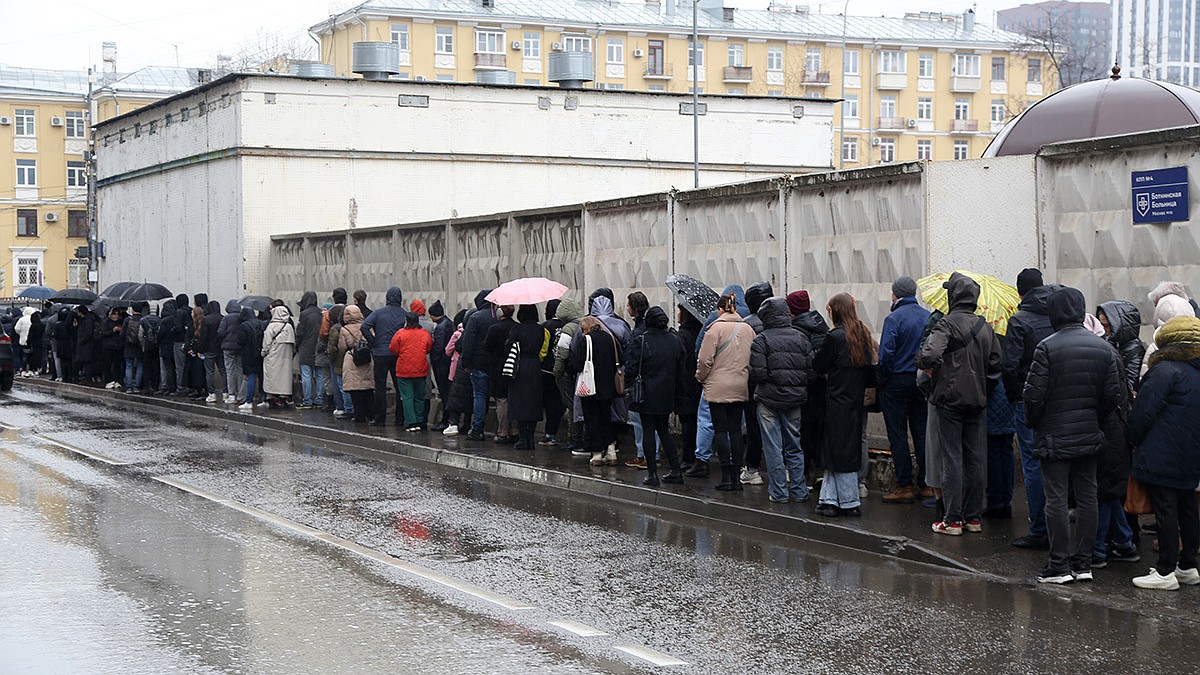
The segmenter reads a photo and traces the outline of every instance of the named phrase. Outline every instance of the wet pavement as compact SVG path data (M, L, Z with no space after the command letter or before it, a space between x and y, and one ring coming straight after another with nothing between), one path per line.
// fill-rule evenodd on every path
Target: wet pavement
M286 434L250 431L215 420L209 423L72 401L24 388L0 399L0 454L0 640L18 670L181 670L192 671L610 672L654 670L654 662L675 659L685 672L887 672L903 669L1003 672L1109 670L1186 672L1200 670L1200 656L1188 647L1199 626L1200 588L1171 593L1129 592L1127 577L1149 564L1099 571L1095 585L1047 589L1005 572L1036 567L1038 555L1003 549L1010 533L993 526L985 536L927 542L988 573L970 574L682 513L652 513L628 501L551 490L520 480L482 478L455 466L431 466L396 457L345 453ZM863 520L849 527L888 529L903 537L928 521L920 507L867 505ZM551 449L525 460L559 464L564 471L592 474L585 461ZM743 495L720 496L765 509L764 489L749 487ZM596 472L611 481L634 483L638 472L623 467ZM510 449L457 448L508 459ZM708 483L683 488L707 500ZM320 413L285 413L318 424ZM784 510L808 510L812 505L777 505Z

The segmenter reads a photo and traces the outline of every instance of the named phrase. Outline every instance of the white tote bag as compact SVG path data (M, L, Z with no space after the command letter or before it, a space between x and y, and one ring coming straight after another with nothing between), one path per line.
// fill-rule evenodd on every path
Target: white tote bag
M591 336L585 334L586 348L586 358L582 370L578 376L577 383L575 391L576 395L582 398L592 396L596 394L596 387L593 360Z

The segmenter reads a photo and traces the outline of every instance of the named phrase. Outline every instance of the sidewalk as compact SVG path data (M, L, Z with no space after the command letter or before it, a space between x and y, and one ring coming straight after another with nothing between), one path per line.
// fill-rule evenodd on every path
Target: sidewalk
M309 442L323 442L339 450L378 452L402 456L417 462L455 467L480 479L508 479L695 516L734 525L753 527L875 554L934 566L949 574L968 573L983 574L1012 583L1032 584L1035 573L1045 562L1045 553L1018 550L1009 541L1027 532L1027 514L1019 475L1011 520L984 521L984 533L950 537L934 534L930 529L934 511L919 505L885 505L875 491L863 503L861 518L825 518L812 514L817 502L815 493L805 504L776 504L768 501L766 486L746 486L743 492L727 493L714 490L718 477L687 479L685 484L647 488L640 483L646 472L623 466L633 455L631 435L625 437L618 467L591 467L587 457L576 457L556 447L538 446L532 453L489 442L470 442L464 436L446 437L436 432L411 433L393 426L373 427L337 419L321 411L270 411L261 407L250 413L238 412L233 405L211 404L178 398L134 396L99 388L22 378L16 384L71 398L162 414L170 410L214 422L244 426L247 431L284 433ZM1142 537L1142 561L1135 564L1114 563L1096 573L1096 583L1045 589L1049 592L1086 594L1091 601L1122 608L1142 608L1156 615L1200 622L1200 594L1189 588L1177 593L1142 591L1128 581L1154 564L1151 537Z

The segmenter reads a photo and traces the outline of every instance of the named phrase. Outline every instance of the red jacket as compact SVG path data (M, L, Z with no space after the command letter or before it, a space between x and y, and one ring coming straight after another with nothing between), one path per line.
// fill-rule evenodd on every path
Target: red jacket
M417 378L426 377L429 373L429 366L428 355L432 349L432 337L429 332L421 327L404 328L396 332L389 346L390 351L397 356L395 373L397 377L406 378Z

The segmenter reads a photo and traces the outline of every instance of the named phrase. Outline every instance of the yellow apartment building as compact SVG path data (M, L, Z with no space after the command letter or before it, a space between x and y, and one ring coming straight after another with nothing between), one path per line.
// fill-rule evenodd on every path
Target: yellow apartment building
M45 285L57 289L88 286L88 260L76 255L76 248L88 245L88 147L92 120L103 120L196 86L204 73L195 69L147 67L131 73L104 72L93 76L91 106L88 99L89 79L88 72L21 68L0 64L0 268L3 272L0 297L12 297L30 285Z
M692 1L605 2L596 0L378 0L349 9L309 29L320 41L320 58L339 76L354 76L352 45L356 42L394 42L399 47L399 65L392 78L550 86L548 54L554 51L591 53L595 88L687 92L693 89L692 61L697 60L700 94L836 98L844 100L835 116L835 141L839 168L922 159L960 159L980 156L992 137L1009 119L1056 88L1048 57L1029 48L1027 38L978 23L970 10L959 15L922 12L899 18L812 14L806 5L793 6L776 0L768 10L733 9L716 0L697 0L697 49L692 48Z

